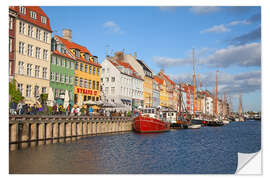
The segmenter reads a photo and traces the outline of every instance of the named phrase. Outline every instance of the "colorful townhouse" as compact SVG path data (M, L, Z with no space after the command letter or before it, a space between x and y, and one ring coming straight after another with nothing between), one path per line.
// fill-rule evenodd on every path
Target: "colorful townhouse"
M137 62L142 66L144 73L144 84L143 88L144 98L144 106L145 108L149 107L153 107L153 100L154 102L153 95L153 73L151 69L147 66L143 60L138 60L137 58Z
M159 103L160 101L160 106L163 108L168 108L169 106L169 98L166 88L166 82L158 76L154 76L155 81L159 83L158 84L160 92L160 98Z
M104 101L110 103L114 104L117 111L130 111L143 106L143 84L144 80L133 68L128 62L124 61L124 57L119 53L113 57L107 57L102 63L102 80L101 78L102 86L102 90L104 93Z
M73 56L65 46L63 42L56 36L52 38L51 46L52 44L51 50L51 54L50 75L50 88L52 88L52 91L54 95L54 101L55 101L57 105L64 104L64 100L66 93L67 90L69 98L69 104L73 105L74 104L73 99L74 99L73 95L74 91L74 72L76 60Z
M63 37L56 36L56 38L60 40L64 45L68 53L73 56L75 60L74 69L74 80L73 103L80 106L84 104L84 102L89 101L97 104L100 100L100 86L101 70L101 66L98 62L98 58L92 55L87 48L83 46L76 43L72 42L72 31L69 29L63 29ZM94 109L98 107L95 106Z
M50 60L51 40L51 35L52 31L50 25L50 21L48 17L44 12L39 6L13 6L12 9L17 13L16 24L13 28L15 28L15 53L15 65L14 78L16 82L17 87L25 98L25 103L33 105L33 104L37 103L41 93L48 93L49 85Z
M160 91L158 82L155 78L153 81L152 101L152 107L156 108L160 106Z

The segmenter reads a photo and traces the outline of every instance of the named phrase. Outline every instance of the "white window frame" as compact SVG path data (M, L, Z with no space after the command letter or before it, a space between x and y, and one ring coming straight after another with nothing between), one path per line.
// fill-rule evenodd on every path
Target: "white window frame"
M47 68L45 67L43 67L42 77L43 79L47 79Z
M37 13L33 11L30 11L30 17L33 19L37 19Z
M27 55L31 57L33 56L33 45L29 44L28 43L28 48Z
M31 93L33 92L31 92L32 88L31 90L32 86L31 85L27 85L26 88L26 97L31 97Z

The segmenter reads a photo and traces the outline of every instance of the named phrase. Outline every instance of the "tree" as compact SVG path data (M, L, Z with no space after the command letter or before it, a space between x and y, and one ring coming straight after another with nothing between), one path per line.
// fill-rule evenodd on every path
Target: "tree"
M22 100L24 99L24 98L19 90L16 89L16 87L15 80L11 81L13 82L9 82L9 93L10 101L13 102L17 103Z
M41 104L46 104L48 98L48 94L43 93L43 94L40 95L40 98Z

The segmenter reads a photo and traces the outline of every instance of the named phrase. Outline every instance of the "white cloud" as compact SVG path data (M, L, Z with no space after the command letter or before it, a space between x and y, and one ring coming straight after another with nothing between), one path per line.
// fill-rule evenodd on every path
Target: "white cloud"
M258 71L243 72L236 74L231 74L224 72L219 72L218 75L218 88L219 94L224 94L222 93L226 92L226 94L235 95L241 93L250 93L261 89L261 71L257 70ZM199 79L201 83L202 81L202 89L206 88L211 91L214 87L215 89L216 81L216 73L214 72L208 72L208 73L197 75L197 85L199 85ZM192 73L178 73L180 74L170 75L171 79L175 81L176 82L181 82L192 83Z
M123 33L123 32L117 24L113 21L108 21L104 23L103 26L110 32L119 33Z
M220 7L212 6L196 6L192 7L189 9L192 13L197 14L206 14L216 12L220 10Z
M250 22L246 20L241 20L243 21L233 21L227 25L230 26L235 26L241 24L247 25L248 24L252 24Z
M251 43L249 44L240 45L236 46L232 45L222 49L201 48L196 51L195 55L195 59L197 60L195 64L198 64L212 68L227 68L231 66L254 67L261 67L261 43ZM191 52L193 51L189 51L188 57L184 58L157 57L153 57L152 60L161 68L167 69L166 68L189 65L192 65L192 61ZM197 61L199 56L199 62Z
M219 33L227 32L232 31L230 29L225 26L226 25L220 24L222 25L216 25L212 27L201 31L200 33L212 33L210 32Z
M247 44L236 46L229 46L226 48L220 49L218 50L213 54L202 60L201 62L206 65L210 67L220 67L225 68L234 65L242 66L246 67L253 66L260 66L261 64L261 44L259 43L249 43L251 44Z

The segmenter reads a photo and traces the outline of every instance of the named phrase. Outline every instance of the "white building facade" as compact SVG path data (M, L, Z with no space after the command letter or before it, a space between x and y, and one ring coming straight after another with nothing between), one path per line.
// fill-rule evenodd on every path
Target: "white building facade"
M103 96L102 100L116 105L116 111L130 111L142 105L143 101L143 80L136 72L127 62L123 62L119 60L115 60L109 57L108 57L103 61L102 66L101 77L101 81Z

